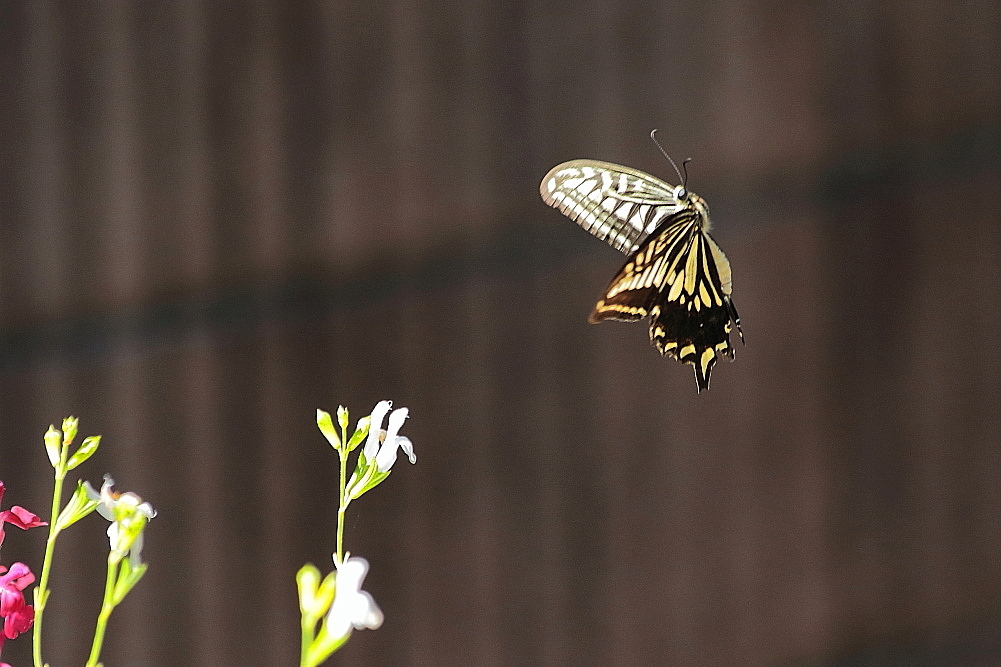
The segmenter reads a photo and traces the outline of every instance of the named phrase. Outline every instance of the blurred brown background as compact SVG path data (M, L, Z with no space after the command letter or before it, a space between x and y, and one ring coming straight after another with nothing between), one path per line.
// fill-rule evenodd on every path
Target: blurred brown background
M293 573L306 560L328 568L334 546L336 459L314 425L314 410L346 404L356 419L384 397L412 410L406 429L420 457L350 508L346 546L373 564L366 585L387 615L383 629L356 633L334 661L345 665L997 665L1001 656L1001 3L983 2L611 2L367 0L363 2L3 2L0 9L0 477L9 487L4 502L46 512L52 479L40 440L48 424L77 414L83 435L103 433L102 450L78 473L97 484L105 471L160 510L147 535L148 576L112 618L105 665L293 665L299 648ZM658 357L642 325L586 325L588 311L623 258L541 203L537 185L550 166L578 156L621 162L673 180L673 171L647 138L653 127L675 158L691 157L689 187L711 202L717 239L734 265L734 295L747 338L734 363L717 365L709 393L696 395L692 369ZM83 664L103 584L104 523L92 517L63 536L47 623L46 657L54 666ZM12 530L1 558L40 565L44 533ZM28 665L29 636L6 645L7 662Z

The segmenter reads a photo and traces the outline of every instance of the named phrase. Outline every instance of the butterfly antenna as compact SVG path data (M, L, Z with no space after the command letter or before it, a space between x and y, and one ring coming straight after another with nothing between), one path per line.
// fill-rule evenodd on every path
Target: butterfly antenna
M657 130L656 128L651 131L650 136L651 139L661 152L667 159L675 170L681 181L682 187L686 187L687 177L687 168L684 177L675 162L658 141L655 136ZM688 158L683 162L683 166L687 162L692 158Z

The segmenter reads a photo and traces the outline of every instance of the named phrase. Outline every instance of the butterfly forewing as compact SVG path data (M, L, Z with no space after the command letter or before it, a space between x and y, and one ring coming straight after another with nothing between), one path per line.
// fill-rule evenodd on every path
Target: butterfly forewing
M682 206L674 194L675 188L655 177L623 166L591 160L574 160L557 166L544 177L540 189L542 197L546 203L558 209L593 235L626 254L632 254L642 241L669 215L679 210Z
M739 318L730 298L731 277L729 261L708 233L709 224L708 209L702 198L628 167L588 160L577 160L557 166L544 178L541 188L543 199L592 233L630 256L594 308L588 321L599 322L606 319L635 320L650 317L650 340L661 353L694 367L698 391L708 388L711 372L720 355L732 359L734 354L728 338L734 324L741 334Z

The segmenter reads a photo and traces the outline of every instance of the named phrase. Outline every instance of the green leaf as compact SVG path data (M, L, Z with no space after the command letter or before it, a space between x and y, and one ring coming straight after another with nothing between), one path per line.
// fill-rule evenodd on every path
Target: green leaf
M374 488L387 478L390 474L391 470L384 472L380 472L377 467L373 464L366 476L362 478L361 482L356 489L349 490L349 498L356 499L368 491Z
M100 500L91 499L83 485L82 481L78 481L77 486L67 505L63 508L55 522L54 530L59 531L73 524L94 511L100 503Z
M359 420L355 431L348 442L347 451L353 451L360 443L364 441L368 434L370 429L371 419L369 415Z
M351 633L349 632L342 637L332 638L326 631L326 622L324 622L318 636L311 646L307 650L304 664L312 667L323 663L328 657L342 646L348 639Z
M120 562L118 576L112 596L112 604L117 606L139 581L145 573L148 566L144 563L140 563L134 568L130 559L126 558Z
M360 491L356 496L356 491L363 485L367 484L368 478L373 472L377 470L374 465L374 461L369 461L362 450L358 455L355 468L345 487L347 499L352 499L360 495Z
M67 470L72 470L90 458L97 450L100 444L101 436L90 436L85 439L78 450L71 456L67 463Z

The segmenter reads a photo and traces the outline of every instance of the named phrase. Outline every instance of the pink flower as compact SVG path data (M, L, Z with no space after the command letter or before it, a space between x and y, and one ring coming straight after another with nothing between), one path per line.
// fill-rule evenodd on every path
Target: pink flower
M47 525L47 522L41 521L41 518L20 506L13 506L10 510L0 511L0 544L2 544L5 534L3 528L3 523L10 523L24 530L39 526ZM3 482L0 480L0 499L2 499L5 488Z
M22 591L35 581L35 577L26 564L18 562L13 564L8 572L0 577L0 616L4 620L3 635L4 639L13 639L30 628L34 619L34 610L31 605L27 605ZM0 572L7 571L5 567L0 566Z

